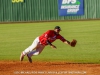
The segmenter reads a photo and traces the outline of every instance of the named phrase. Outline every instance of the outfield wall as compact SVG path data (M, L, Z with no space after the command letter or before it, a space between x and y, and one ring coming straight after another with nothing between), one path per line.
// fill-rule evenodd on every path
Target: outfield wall
M84 0L84 15L80 16L59 16L58 13L58 0L0 0L0 22L18 22L22 21L20 22L25 21L44 21L59 20L78 20L82 19L80 20L89 19L100 19L100 0Z

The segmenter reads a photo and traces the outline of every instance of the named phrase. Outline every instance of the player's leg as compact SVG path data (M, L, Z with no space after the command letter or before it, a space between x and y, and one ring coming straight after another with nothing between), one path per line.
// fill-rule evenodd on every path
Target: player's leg
M24 56L25 55L32 51L36 49L39 43L39 38L38 37L33 41L32 45L27 48L23 51Z
M40 44L39 43L36 49L37 50L34 50L27 54L28 59L31 64L32 62L32 61L31 57L35 55L39 55L43 50L45 46L44 46Z
M30 56L30 57L35 55L39 55L41 53L45 46L44 46L40 44L38 44L36 50L34 50L27 54Z
M32 45L27 48L21 53L20 57L20 61L23 61L25 55L26 55L33 50L36 49L37 46L39 42L39 37L38 37L33 41Z

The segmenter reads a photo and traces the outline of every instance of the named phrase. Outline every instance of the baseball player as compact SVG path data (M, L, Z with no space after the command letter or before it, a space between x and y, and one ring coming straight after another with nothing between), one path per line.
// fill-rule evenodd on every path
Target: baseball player
M50 47L56 49L57 47L51 43L53 42L57 39L61 40L63 43L70 45L70 46L75 47L77 41L75 40L74 40L71 42L70 42L64 38L64 37L59 34L59 33L61 30L62 29L58 26L57 26L53 29L55 30L49 30L44 33L40 36L36 38L30 46L23 51L22 52L20 56L20 61L23 61L25 55L27 55L29 62L32 63L32 61L31 57L35 55L38 55L42 52L45 47L45 46L50 45Z

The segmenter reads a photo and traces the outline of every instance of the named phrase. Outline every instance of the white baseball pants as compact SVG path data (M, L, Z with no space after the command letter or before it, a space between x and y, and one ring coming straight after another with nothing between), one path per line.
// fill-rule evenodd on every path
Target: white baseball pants
M34 55L39 55L41 53L45 46L40 44L39 39L39 37L37 37L30 46L23 51L24 56L25 55L28 54L29 58L30 57Z

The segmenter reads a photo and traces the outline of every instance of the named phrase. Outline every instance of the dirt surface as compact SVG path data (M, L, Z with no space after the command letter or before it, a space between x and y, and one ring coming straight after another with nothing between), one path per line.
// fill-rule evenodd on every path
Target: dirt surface
M30 63L26 61L22 62L18 61L0 61L0 75L100 75L100 64L79 64L75 63L59 62L40 62L36 61L32 63Z

